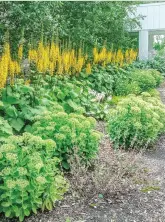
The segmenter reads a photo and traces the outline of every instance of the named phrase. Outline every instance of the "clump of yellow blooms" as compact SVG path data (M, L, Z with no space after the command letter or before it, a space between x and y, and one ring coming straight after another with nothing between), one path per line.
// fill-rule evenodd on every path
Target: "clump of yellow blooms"
M102 64L100 65L104 66L111 63L118 65L121 67L125 64L124 63L130 64L134 61L136 60L137 56L137 51L132 49L127 49L125 53L120 49L119 49L116 51L110 50L108 51L105 46L100 50L100 53L96 47L93 48L93 63L96 64Z
M59 44L59 42L55 43L52 39L51 43L43 44L43 40L41 40L38 45L37 49L29 49L29 62L35 64L38 72L43 73L49 73L51 76L55 74L62 75L76 75L80 73L84 68L87 74L91 74L92 64L99 64L104 67L108 64L115 64L121 67L126 63L131 64L137 57L137 51L132 49L128 49L125 53L120 49L116 51L111 50L107 50L106 46L105 44L100 51L95 46L93 49L93 59L92 63L89 63L88 58L88 54L84 54L81 47L77 50L69 46L69 44Z
M18 59L21 60L22 60L23 56L23 44L20 44L18 50Z
M91 70L92 72L91 68L91 64L89 63L87 63L86 68L86 72L87 74L91 74Z
M20 65L17 61L13 60L12 61L10 50L10 45L7 41L4 45L4 50L1 57L0 58L0 88L4 88L5 85L7 81L8 78L9 80L11 85L15 84L14 83L15 75L19 74L21 71Z
M120 48L116 51L112 50L108 50L105 44L100 51L97 47L93 47L93 58L89 57L88 53L84 53L83 47L80 46L78 50L72 47L70 42L62 43L59 40L57 41L52 40L51 42L44 43L42 38L39 42L37 47L35 48L31 46L28 51L28 57L29 63L34 65L39 73L46 74L53 76L54 74L61 75L77 75L84 69L87 75L91 74L92 66L95 64L99 64L104 67L108 64L114 64L122 67L125 63L130 64L137 58L137 51L132 49L127 49L124 53ZM16 75L21 72L21 64L23 57L23 43L19 44L17 56L17 60L13 60L11 56L10 50L10 46L7 41L4 46L4 50L0 58L0 88L3 88L8 79L13 86Z
M83 55L81 47L76 53L76 50L68 47L62 48L59 43L54 43L52 40L51 44L47 43L45 46L41 40L38 45L37 49L29 49L28 58L30 63L34 63L36 66L38 72L43 73L48 73L52 76L55 73L60 75L65 74L71 75L80 73L82 70L84 66L87 59L88 55Z
M131 64L132 62L136 60L138 54L137 50L129 49L127 49L125 53L125 61L127 64Z

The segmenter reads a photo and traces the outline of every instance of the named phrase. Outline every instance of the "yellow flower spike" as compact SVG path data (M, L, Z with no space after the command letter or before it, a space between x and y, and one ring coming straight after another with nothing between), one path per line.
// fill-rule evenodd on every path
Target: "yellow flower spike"
M49 65L49 71L51 76L53 76L55 68L55 66L54 62L50 62Z
M20 44L18 50L18 59L21 60L22 60L23 56L23 44Z
M21 70L20 64L16 61L14 61L15 70L15 74L20 74Z
M31 80L26 80L24 84L26 85L30 85Z
M85 54L85 60L86 62L88 58L88 54Z
M89 74L87 75L91 74L92 68L90 63L89 62L86 66L86 74Z
M94 63L97 64L99 59L99 55L98 51L96 47L94 47L93 50Z

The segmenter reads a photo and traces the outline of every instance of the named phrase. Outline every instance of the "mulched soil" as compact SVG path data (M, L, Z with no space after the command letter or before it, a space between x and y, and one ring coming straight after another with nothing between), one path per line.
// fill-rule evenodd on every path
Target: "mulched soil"
M93 200L88 200L78 199L77 201L69 194L66 195L64 200L58 203L56 207L50 212L40 212L36 215L33 215L25 220L25 222L66 222L68 217L68 222L165 222L165 135L162 135L160 139L153 150L145 152L142 157L146 167L146 171L148 175L148 181L141 185L137 185L136 188L123 193L117 193L113 196L111 196L107 199L100 199L95 196ZM100 159L112 154L111 144L107 136L105 135L101 144L100 153ZM103 122L98 122L98 130L105 133L105 126ZM163 102L165 103L165 89L163 87L159 89L161 96ZM9 220L2 217L0 219L1 222L15 222L18 220ZM96 204L91 205L91 201ZM144 189L142 193L142 186Z

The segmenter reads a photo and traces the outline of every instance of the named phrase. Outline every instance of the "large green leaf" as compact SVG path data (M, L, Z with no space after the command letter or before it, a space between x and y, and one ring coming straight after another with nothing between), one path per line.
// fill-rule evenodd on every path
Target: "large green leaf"
M25 125L24 121L20 118L16 118L18 119L12 119L10 123L13 128L17 131L19 132L23 127Z
M7 96L3 95L2 99L4 103L11 104L18 104L19 102L19 100L14 96Z
M10 117L15 118L17 118L18 114L18 113L17 109L13 106L8 106L5 110L6 114Z

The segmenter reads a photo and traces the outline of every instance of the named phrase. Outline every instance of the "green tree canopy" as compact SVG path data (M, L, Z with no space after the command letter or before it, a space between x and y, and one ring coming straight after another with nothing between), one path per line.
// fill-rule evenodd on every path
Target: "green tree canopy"
M44 37L50 39L53 32L61 38L64 39L70 39L77 44L84 42L89 47L93 46L94 44L101 45L106 41L108 45L112 45L116 48L121 47L123 48L130 47L133 42L130 39L128 31L126 27L131 27L137 25L138 22L136 18L130 19L128 15L129 11L133 11L133 2L58 2L0 2L0 32L1 34L0 39L2 43L5 31L8 29L10 33L10 40L14 43L14 47L17 47L18 42L21 38L22 29L24 29L24 34L25 42L28 43L30 39L37 40L41 37L41 28L43 25Z

